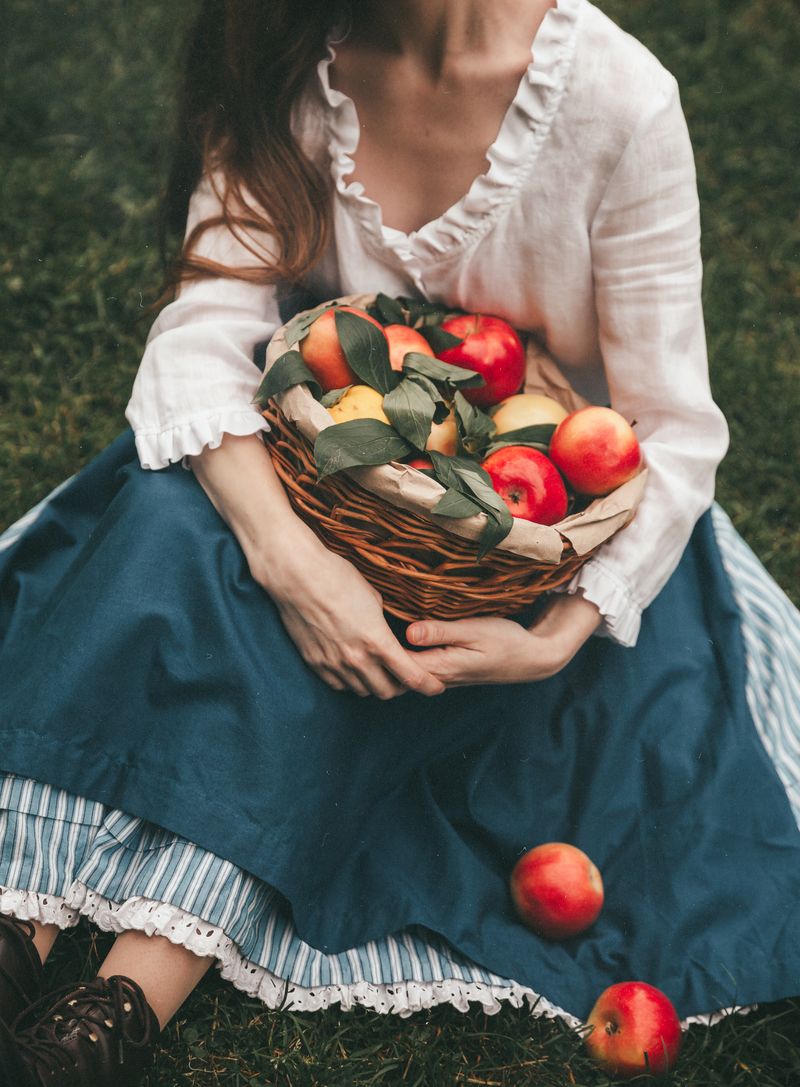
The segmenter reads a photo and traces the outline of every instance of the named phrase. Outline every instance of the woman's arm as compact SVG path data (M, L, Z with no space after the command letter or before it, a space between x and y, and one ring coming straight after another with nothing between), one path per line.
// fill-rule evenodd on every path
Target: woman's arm
M217 449L206 448L190 459L194 473L223 519L228 523L240 543L253 577L273 598L289 634L306 663L330 686L387 700L410 689L429 696L441 693L445 687L416 657L401 646L386 623L380 596L350 563L329 551L294 513L259 435L243 437L226 436Z
M252 401L261 374L252 357L255 344L269 339L281 323L275 289L271 284L256 284L230 278L211 277L182 285L177 298L161 311L151 330L126 412L135 436L140 462L144 468L158 469L221 443L224 433L242 436L263 432L268 426ZM250 267L257 261L252 252L221 225L202 234L196 254L230 267ZM222 208L210 178L204 178L190 200L187 236L201 220L217 218ZM255 248L267 251L270 240L262 235L252 237Z
M661 79L643 101L639 122L609 180L591 226L592 267L600 341L612 406L635 424L649 471L646 492L633 522L600 549L575 577L569 589L596 603L604 614L604 632L627 646L636 642L643 609L655 598L679 562L697 519L713 502L715 471L727 448L727 426L710 393L701 293L700 223L693 154L675 80L661 70Z
M554 597L543 615L528 629L512 621L496 618L482 618L452 622L425 621L412 624L408 629L408 639L414 645L428 648L417 654L417 660L447 687L475 684L490 684L538 681L553 675L565 667L600 624L602 617L597 607L580 595Z
M715 470L728 445L726 425L710 394L702 309L699 215L693 155L674 80L660 69L661 82L643 101L638 124L610 177L591 226L592 265L601 347L613 407L635 423L650 472L646 492L634 522L600 549L571 582L568 596L561 596L531 632L499 620L413 625L408 638L417 645L439 646L420 655L425 664L448 685L544 678L563 667L595 629L629 646L636 642L642 610L654 599L678 563L698 516L712 503Z
M332 687L388 698L410 689L432 696L444 689L398 642L385 621L379 596L351 564L328 551L293 512L259 434L267 425L252 400L261 374L253 361L254 344L269 339L280 323L275 288L269 285L215 277L183 285L177 299L162 311L151 332L127 410L142 466L156 469L186 459L215 507L238 537L253 576L274 599L287 630L307 663ZM197 254L227 266L252 266L255 255L221 225L202 235ZM218 216L222 208L211 181L205 178L191 199L187 234L201 220ZM251 240L262 252L269 249L270 239L259 235Z

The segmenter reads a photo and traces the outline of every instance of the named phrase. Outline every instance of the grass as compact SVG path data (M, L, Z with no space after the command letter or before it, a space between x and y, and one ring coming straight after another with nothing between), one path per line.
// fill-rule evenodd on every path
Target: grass
M171 59L191 2L10 0L4 10L3 90L0 107L3 166L0 197L0 525L6 525L117 435L148 325L143 308L156 297L159 277L154 221L171 113ZM798 602L797 557L800 552L800 226L796 196L800 35L793 0L679 0L671 4L604 0L601 7L649 46L678 77L697 155L704 224L705 294L713 389L731 424L732 446L719 478L719 498L773 575ZM494 1018L444 1008L404 1021L361 1011L304 1016L270 1012L219 981L214 973L194 993L165 1038L149 1087L201 1087L409 1085L598 1085L610 1083L586 1064L576 1034L508 1007ZM800 1077L800 1002L787 1000L745 1017L731 1017L712 1029L692 1028L673 1084L697 1087L783 1087ZM87 932L58 944L51 968L54 982L92 971L108 938Z

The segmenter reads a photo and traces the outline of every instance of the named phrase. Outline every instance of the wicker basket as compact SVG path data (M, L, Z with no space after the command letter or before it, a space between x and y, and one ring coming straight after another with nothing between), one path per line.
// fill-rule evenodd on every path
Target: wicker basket
M561 560L558 564L540 562L496 548L478 562L476 545L419 516L392 505L368 491L343 472L318 481L311 443L272 404L264 413L272 428L265 436L276 469L296 513L309 524L329 549L350 560L382 595L386 612L408 622L422 618L459 619L486 615L507 616L517 614L543 594L567 582L592 552L578 556L565 537Z
M631 519L643 493L646 470L614 492L550 528L516 520L509 537L479 560L477 538L483 529L480 516L458 521L431 513L441 496L441 488L420 476L410 489L391 464L367 470L368 476L341 472L318 479L312 443L321 428L330 425L328 414L303 384L282 392L263 411L271 427L264 438L294 510L332 551L350 560L382 595L386 612L405 621L432 618L451 620L489 615L506 616L518 614L546 593L568 582L595 550ZM533 336L524 335L527 362L525 391L549 395L571 412L586 404ZM278 330L268 346L265 372L287 348L286 326ZM374 293L341 297L335 302L363 308L376 299Z

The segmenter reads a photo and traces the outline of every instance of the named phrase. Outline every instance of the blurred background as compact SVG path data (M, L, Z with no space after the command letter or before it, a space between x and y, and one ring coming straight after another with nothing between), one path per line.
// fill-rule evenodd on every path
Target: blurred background
M123 412L152 316L145 309L158 297L161 279L156 229L158 199L169 155L175 66L186 26L198 5L192 0L80 0L4 0L2 17L0 119L0 530L113 440L125 424ZM677 77L696 152L704 228L705 300L713 389L731 425L732 448L720 472L718 496L749 543L795 601L800 603L800 208L797 174L800 133L800 9L796 0L599 0L602 9L646 44ZM315 1020L314 1035L300 1017L267 1015L259 1005L241 999L211 977L175 1026L154 1084L375 1083L377 1053L409 1047L404 1083L531 1083L521 1071L520 1045L530 1058L531 1028L525 1013L506 1012L484 1032L482 1014L437 1013L410 1026L374 1022L378 1017L330 1013ZM790 1055L779 1072L768 1072L773 1036L800 1033L800 1011L788 1002L774 1015L734 1027L730 1050L718 1027L686 1083L785 1084ZM595 1082L573 1076L575 1039L561 1036L554 1048L552 1028L543 1026L536 1083ZM459 1078L473 1046L496 1078ZM77 955L90 972L95 938L86 937L59 953L63 961ZM205 1044L211 1027L220 1041L219 1055ZM516 1072L502 1072L513 1050Z

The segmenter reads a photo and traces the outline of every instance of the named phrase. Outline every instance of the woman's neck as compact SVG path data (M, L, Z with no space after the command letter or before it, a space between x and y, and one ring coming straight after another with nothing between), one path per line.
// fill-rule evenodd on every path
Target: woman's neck
M448 60L466 55L497 54L507 49L518 48L520 40L526 40L524 30L527 23L537 27L545 9L556 6L557 0L485 0L364 0L354 6L356 13L353 29L358 38L388 52L404 54L418 61L435 78L441 75Z

